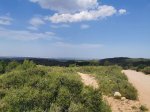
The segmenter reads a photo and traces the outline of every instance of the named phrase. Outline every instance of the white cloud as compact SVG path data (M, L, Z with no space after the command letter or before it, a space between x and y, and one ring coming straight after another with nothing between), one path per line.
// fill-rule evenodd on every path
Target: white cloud
M39 27L41 25L45 24L45 23L41 18L37 17L33 17L29 22L31 25L35 27Z
M8 29L0 28L0 38L12 39L19 40L30 40L45 39L49 40L54 39L59 39L58 36L57 38L53 32L51 32L37 33L25 30L12 30Z
M71 26L67 24L62 24L60 25L51 25L51 28L56 28L54 29L59 28L69 28Z
M86 24L83 24L79 27L82 29L86 29L90 28L90 26Z
M85 10L92 9L98 6L98 4L97 0L30 0L31 2L36 3L37 3L43 8L52 10L57 11L60 13L65 12L72 12L81 11Z
M39 28L32 26L27 27L28 31L29 30L37 31L38 29Z
M12 18L6 15L7 16L0 16L0 25L11 25L11 24L13 20Z
M31 26L27 27L28 31L29 30L37 31L38 30L40 26L45 24L44 20L40 17L33 17L29 22Z
M57 13L52 16L44 18L47 20L51 21L53 23L60 23L75 22L79 22L86 21L95 20L102 19L106 17L111 16L115 14L117 13L115 12L117 12L115 8L111 6L103 5L104 6L99 6L97 9L88 11L82 11L78 13L70 14L72 13L59 14Z
M111 16L117 13L121 14L125 14L127 10L123 9L118 10L112 6L102 5L97 1L99 0L29 0L34 3L38 3L42 8L49 9L55 12L54 15L50 16L46 16L45 19L51 21L53 23L65 23L74 22L89 21L103 19L103 18Z
M126 13L127 11L125 9L121 9L117 12L119 12L120 15L121 13L121 15Z

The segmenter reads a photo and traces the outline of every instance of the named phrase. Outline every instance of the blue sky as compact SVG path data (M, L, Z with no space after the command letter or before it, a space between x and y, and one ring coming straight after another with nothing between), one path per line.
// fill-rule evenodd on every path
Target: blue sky
M85 58L83 59L95 58L122 57L137 57L150 58L150 0L60 0L0 0L0 56L20 56L52 58Z

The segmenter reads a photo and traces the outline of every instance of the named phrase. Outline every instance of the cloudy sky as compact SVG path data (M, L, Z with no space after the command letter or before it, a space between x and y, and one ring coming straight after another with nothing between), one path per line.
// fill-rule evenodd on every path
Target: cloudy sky
M0 56L19 56L55 58L85 58L83 59L96 58L121 57L121 56L128 57L139 57L150 58L150 0L0 0Z

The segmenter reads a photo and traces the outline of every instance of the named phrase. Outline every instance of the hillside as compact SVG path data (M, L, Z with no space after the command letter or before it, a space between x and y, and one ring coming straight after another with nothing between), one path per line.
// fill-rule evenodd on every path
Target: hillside
M137 99L137 92L135 88L129 83L125 75L121 73L121 68L117 66L111 66L107 67L99 66L70 67L61 67L53 66L53 67L37 65L30 61L25 60L22 64L15 62L11 62L7 65L5 70L0 76L0 111L19 112L23 111L38 112L46 111L49 112L88 112L112 112L109 106L102 98L102 94L104 95L113 96L115 91L120 91L121 94L128 99L135 100ZM84 86L79 75L78 76L77 72L86 73L91 73L97 80L100 88L94 89L91 87Z
M138 58L131 58L123 57L119 57L117 58L109 58L100 60L100 64L104 65L107 64L112 65L116 65L114 64L124 67L131 67L131 66L135 67L141 65L150 66L150 59Z
M112 58L104 59L100 60L100 65L107 66L112 65L116 65L120 66L124 69L130 69L143 72L147 74L150 74L150 59L138 58L127 58L121 57L119 58Z

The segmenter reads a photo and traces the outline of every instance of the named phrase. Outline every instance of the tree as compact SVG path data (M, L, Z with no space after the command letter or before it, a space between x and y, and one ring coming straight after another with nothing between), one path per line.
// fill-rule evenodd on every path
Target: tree
M90 63L91 66L98 66L99 65L99 61L97 60L91 60Z
M139 71L145 68L146 66L142 64L141 64L137 66L137 71Z
M108 66L112 64L108 61L105 61L104 64L104 66Z

